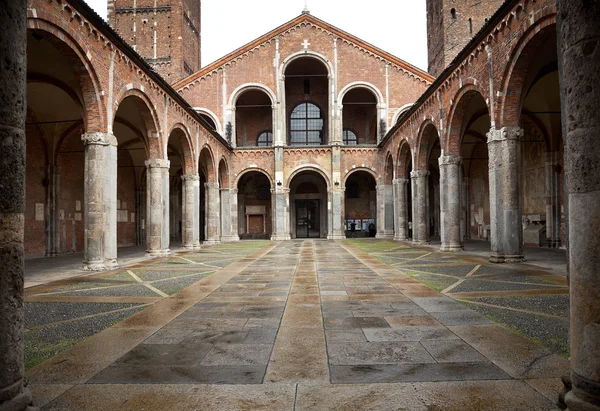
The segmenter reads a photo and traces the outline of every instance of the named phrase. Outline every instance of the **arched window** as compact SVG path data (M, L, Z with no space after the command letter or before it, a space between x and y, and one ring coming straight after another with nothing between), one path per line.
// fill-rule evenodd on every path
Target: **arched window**
M353 131L348 129L344 129L343 132L343 144L348 145L357 145L357 136Z
M304 102L295 107L290 116L290 145L294 146L301 145L319 145L323 144L323 132L324 122L321 110L314 103Z
M451 17L453 20L456 19L456 10L457 9L453 8L450 10L451 16Z
M272 138L272 133L269 131L265 131L261 133L260 133L257 139L257 146L262 147L268 146L272 146L273 139Z

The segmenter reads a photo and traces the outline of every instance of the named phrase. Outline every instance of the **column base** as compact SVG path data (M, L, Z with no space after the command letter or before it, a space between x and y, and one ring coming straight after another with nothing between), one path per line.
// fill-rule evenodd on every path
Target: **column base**
M459 252L464 250L464 248L462 244L450 244L448 245L442 244L440 248L440 251L445 252Z
M490 256L489 261L493 263L520 263L524 261L524 256L522 255L505 255L494 253Z
M106 261L87 261L89 262L84 261L82 269L85 271L106 271L111 270L115 268L113 265Z
M270 239L272 241L284 241L291 240L291 237L289 233L285 234L273 234Z
M412 245L417 245L415 246L424 245L429 245L430 243L430 241L428 240L413 240L412 243Z
M327 238L329 240L341 240L346 239L346 236L343 234L330 234L332 235L328 235Z
M570 389L565 396L565 402L568 407L567 410L576 411L600 411L600 382L587 379L582 377L571 371L570 381L571 383Z
M240 239L238 235L223 235L225 236L221 236L221 242L233 242L240 241Z
M194 245L182 245L182 248L186 251L193 251L198 249L200 248L199 244L198 246Z
M216 245L220 243L220 241L218 240L213 239L209 239L202 242L202 246L207 246Z
M396 241L408 241L409 239L408 237L404 236L394 236L393 240Z
M557 249L561 248L561 241L559 240L549 240L548 243L548 247L551 248L557 248Z
M36 411L40 409L32 406L33 398L31 393L28 388L23 387L19 394L15 396L11 399L7 401L0 403L0 409L3 410L28 411ZM14 388L14 384L10 386ZM18 383L21 384L22 380Z
M393 234L385 233L377 233L375 236L376 239L380 239L393 240L394 237Z
M171 253L170 249L164 249L160 250L147 250L145 256L148 257L166 257L170 255Z

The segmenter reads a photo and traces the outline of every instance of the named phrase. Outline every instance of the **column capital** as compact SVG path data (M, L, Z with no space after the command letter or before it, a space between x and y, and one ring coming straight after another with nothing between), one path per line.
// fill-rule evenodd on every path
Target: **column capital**
M187 175L182 175L181 177L182 181L199 181L200 179L198 174L189 174Z
M446 156L440 156L438 159L439 166L452 165L460 165L462 162L462 157L458 155L448 155Z
M114 146L118 145L116 137L112 133L96 132L91 132L89 133L85 133L81 135L81 139L85 145L95 145Z
M393 180L393 184L397 185L401 185L406 184L410 181L410 179L402 178L398 178Z
M410 174L411 178L427 177L430 173L429 170L412 170Z
M219 189L219 183L217 182L206 182L205 185L206 188L209 189Z
M239 190L240 189L235 188L231 188L230 191L230 193L234 195L238 194Z
M523 128L511 126L513 127L504 127L498 130L498 129L491 128L487 134L488 139L487 143L498 141L513 140L517 140L525 134Z
M147 168L164 168L168 169L170 166L170 162L169 160L161 159L150 159L145 161L145 164Z

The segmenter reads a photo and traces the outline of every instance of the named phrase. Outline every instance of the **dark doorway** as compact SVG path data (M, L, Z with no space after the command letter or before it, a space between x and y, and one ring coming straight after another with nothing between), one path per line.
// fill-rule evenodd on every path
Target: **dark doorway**
M320 200L308 199L301 200L296 200L296 238L320 238L320 222L319 218L320 214Z

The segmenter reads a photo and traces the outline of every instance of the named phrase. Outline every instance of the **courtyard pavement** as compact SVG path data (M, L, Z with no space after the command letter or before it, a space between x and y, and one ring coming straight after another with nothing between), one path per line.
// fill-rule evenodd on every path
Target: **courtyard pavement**
M144 260L117 271L62 279L29 287L26 291L26 374L37 405L49 410L465 410L552 410L561 385L560 377L569 373L567 337L568 293L565 277L533 265L491 265L477 255L440 253L432 249L384 240L359 239L346 241L300 240L281 242L251 241L223 244L162 259Z

